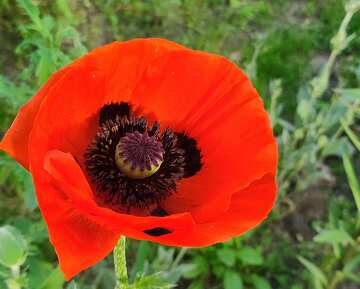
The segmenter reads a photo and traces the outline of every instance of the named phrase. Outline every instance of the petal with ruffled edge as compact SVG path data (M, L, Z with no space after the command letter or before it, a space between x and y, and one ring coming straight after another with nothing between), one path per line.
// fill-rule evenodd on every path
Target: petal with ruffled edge
M49 228L50 239L58 255L61 268L68 279L105 257L114 246L121 233L132 238L147 240L155 239L145 231L161 228L165 229L171 233L190 229L195 225L190 213L176 214L166 217L140 217L124 214L120 214L107 208L99 207L94 200L94 195L80 167L71 154L54 150L47 153L43 170L38 169L33 172L37 187L37 192L41 199L41 208Z
M49 90L55 84L71 69L70 66L66 68L59 71L52 75L49 79L31 99L25 104L21 107L16 117L11 126L8 130L0 143L0 150L4 151L10 155L21 164L24 168L28 169L29 164L28 155L28 145L29 135L33 126L34 122L36 116L41 103Z
M119 235L123 234L132 238L152 241L167 245L178 246L205 246L224 241L245 232L259 224L267 215L271 209L275 199L276 186L274 176L269 174L254 182L246 188L237 192L233 195L229 209L225 214L220 215L206 223L195 223L189 214L176 214L166 217L140 217L117 213L109 209L100 207L94 201L91 189L81 169L74 159L70 154L54 150L49 152L45 159L42 180L39 190L53 194L43 204L43 210L48 221L50 237L59 257L61 267L68 279L84 269L92 265L107 255L114 245ZM159 237L148 235L144 231L162 227L171 233Z

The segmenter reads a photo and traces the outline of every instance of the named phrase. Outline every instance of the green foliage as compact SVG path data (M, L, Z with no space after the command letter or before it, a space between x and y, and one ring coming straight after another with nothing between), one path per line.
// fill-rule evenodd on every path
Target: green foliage
M261 254L256 250L250 247L242 247L238 252L238 257L244 265L261 265L263 262L263 258Z
M321 289L328 284L328 281L326 277L319 267L317 266L313 263L306 259L302 257L299 257L299 261L307 268L312 275L313 280L315 289Z
M175 286L171 284L170 284L162 278L157 274L153 274L147 276L141 277L135 280L135 282L128 288L135 289L167 289L172 288Z
M235 251L232 250L227 248L220 248L216 253L220 261L225 265L229 267L232 267L235 263L236 259L236 255Z
M17 0L18 5L23 9L26 15L30 18L30 23L20 25L19 28L24 38L17 48L17 53L25 53L28 49L32 49L28 56L30 60L29 66L23 72L23 77L28 79L34 72L39 84L41 84L56 70L68 63L74 58L86 53L86 48L82 45L79 34L76 29L62 20L61 15L57 20L47 15L42 16L38 7L29 0ZM66 1L56 1L64 14L65 13L64 17L71 17L67 14L71 12L66 9ZM69 47L64 49L65 45Z
M241 275L233 271L229 271L231 270L225 272L224 281L224 288L227 289L242 289L243 287L243 283L241 277Z
M345 244L352 243L352 244L355 242L347 232L343 230L339 229L331 229L329 230L322 230L319 234L315 236L314 241L321 243L339 244L339 243L342 244L347 245Z
M360 113L360 37L356 34L360 29L359 5L357 0L301 1L278 0L272 1L212 0L128 1L10 0L0 1L0 39L2 44L0 58L0 137L4 133L20 108L52 73L92 48L107 42L138 37L165 37L194 48L222 54L246 69L263 98L270 115L280 151L278 183L279 187L278 201L269 221L258 229L226 243L202 249L167 248L144 242L131 241L128 253L131 288L170 288L178 284L176 288L207 289L221 288L290 289L356 288L360 283L360 179L359 175L360 159L359 121ZM8 156L0 155L0 288L85 289L111 289L115 283L111 257L77 276L72 282L66 283L60 271L36 202L31 176Z
M15 228L7 225L7 226L0 227L0 244L1 242L0 251L0 264L10 268L15 267L19 267L25 262L26 258L27 247L26 242L24 238L19 231Z
M25 170L17 163L8 156L4 156L1 153L0 164L0 185L7 186L8 190L17 192L23 201L25 206L29 210L34 210L37 206L37 201L35 197L33 182L31 177L29 173Z
M354 197L355 202L359 212L360 212L360 185L358 180L356 176L355 170L352 165L349 157L346 153L343 156L343 162L345 170L349 183L351 189Z

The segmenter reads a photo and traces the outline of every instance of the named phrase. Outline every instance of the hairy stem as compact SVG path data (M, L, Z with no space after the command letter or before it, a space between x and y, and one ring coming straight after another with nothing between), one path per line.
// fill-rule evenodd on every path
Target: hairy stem
M116 284L115 289L124 289L128 288L128 279L126 261L126 255L125 250L126 238L123 236L121 236L117 244L114 249L114 261L116 280Z

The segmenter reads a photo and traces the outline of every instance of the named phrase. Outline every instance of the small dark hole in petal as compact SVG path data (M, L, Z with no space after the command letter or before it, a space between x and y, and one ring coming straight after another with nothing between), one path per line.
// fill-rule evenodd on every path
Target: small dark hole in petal
M125 102L120 102L122 103L111 103L106 105L101 108L100 113L99 121L100 125L101 125L108 120L113 119L115 119L117 115L121 117L125 116L129 117L130 112L130 108L129 104Z
M143 231L143 232L151 236L160 236L172 233L173 232L169 230L161 227L157 227L152 229L146 230Z

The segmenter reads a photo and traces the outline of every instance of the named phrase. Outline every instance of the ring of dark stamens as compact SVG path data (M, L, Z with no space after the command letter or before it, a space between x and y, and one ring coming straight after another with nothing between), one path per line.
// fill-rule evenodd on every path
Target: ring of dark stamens
M193 175L201 169L201 155L199 150L196 145L196 141L182 133L175 133L168 128L161 132L159 123L155 122L150 126L145 117L138 117L133 114L129 104L125 103L116 104L112 103L103 107L100 111L99 120L99 129L94 139L85 152L85 166L88 176L95 187L99 198L101 198L103 202L121 206L124 210L128 211L132 208L147 208L159 203L176 191L176 181ZM135 133L146 134L161 143L163 151L163 161L159 169L152 175L143 179L134 179L126 176L117 168L115 161L115 149L120 140L128 133Z
M118 116L122 117L124 116L129 117L130 115L130 107L128 103L123 102L119 104L115 103L111 103L107 105L104 106L100 111L99 119L99 123L100 125L104 124L107 120L115 119L117 115Z

